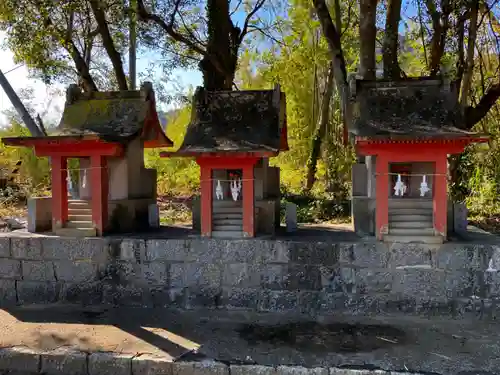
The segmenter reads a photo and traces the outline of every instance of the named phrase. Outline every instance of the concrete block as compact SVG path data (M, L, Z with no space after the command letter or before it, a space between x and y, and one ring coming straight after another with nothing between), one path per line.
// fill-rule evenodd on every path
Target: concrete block
M289 275L288 282L288 286L290 290L321 290L321 276L320 267L315 265L291 264L288 268Z
M432 253L438 249L440 245L430 245L415 243L394 243L390 246L389 253L389 267L412 266L422 265L425 266L431 266Z
M393 292L405 296L410 296L418 298L431 298L446 297L446 275L444 271L435 269L412 267L407 267L405 268L394 270Z
M351 215L353 223L355 233L361 236L371 236L375 235L375 199L367 197L359 197L353 196L351 200Z
M135 356L131 354L111 353L93 353L89 355L88 362L88 375L131 375L132 357Z
M288 265L280 264L268 264L261 266L260 277L260 288L264 289L277 290L286 290L289 288L290 282L289 278L290 276L288 269Z
M217 264L184 263L186 264L170 264L170 273L171 287L175 288L180 287L196 287L201 289L206 288L217 288L221 286L222 270L222 265Z
M149 293L149 288L142 286L126 285L128 286L120 286L104 284L102 289L103 301L104 304L109 304L117 306L142 307L152 307L152 301L151 296Z
M293 310L297 308L298 304L299 293L291 291L261 291L259 298L259 303L258 308L260 311L273 312L280 312Z
M34 233L38 233L52 230L52 208L51 204L52 198L50 197L36 197L34 198L28 198L27 204L28 218L28 232Z
M229 375L229 367L222 363L210 360L199 362L174 362L172 368L172 375Z
M168 281L168 267L166 263L154 262L150 263L146 263L140 265L142 277L148 284L159 285L167 285Z
M11 245L12 257L17 259L40 260L42 259L42 238L11 238Z
M268 366L252 365L230 365L230 371L231 375L276 375L276 368Z
M255 288L259 287L260 283L260 275L259 268L257 265L245 263L235 263L233 264L227 264L223 266L222 285L225 286L239 288Z
M87 357L86 353L61 348L41 356L41 367L40 372L49 375L88 375Z
M321 279L321 284L322 290L329 293L333 293L352 294L357 292L357 269L350 267L320 267Z
M323 242L311 242L307 241L301 242L296 241L287 243L289 251L290 261L295 263L317 265L333 265L338 263L340 255L338 245L333 243Z
M43 250L42 254L44 259L55 260L90 260L96 262L105 262L108 256L108 244L104 238L63 238L43 238Z
M0 238L0 258L4 258L5 257L7 258L12 256L11 253L11 239L8 237L4 237Z
M22 275L21 270L21 262L22 261L4 258L0 260L0 278L4 278L11 279L20 280Z
M386 293L391 292L393 284L394 274L390 270L384 269L372 269L364 268L357 270L356 274L357 280L357 291L363 294L382 293Z
M313 368L309 368L298 366L278 366L277 369L277 375L329 375L329 371L328 368L323 368L319 367Z
M54 267L51 261L29 261L25 260L21 261L22 269L23 280L40 281L56 281L54 271Z
M60 297L62 302L72 303L76 303L84 305L94 305L101 304L103 299L103 286L102 282L94 282L92 283L63 283L61 290Z
M146 259L146 240L130 239L123 239L120 244L120 254L119 259L124 261L135 262L140 263Z
M352 196L367 196L368 194L367 188L368 182L368 177L367 168L366 164L357 163L352 165Z
M57 301L59 297L61 286L60 284L52 282L21 281L17 281L17 294L19 303L23 304L40 303L53 303Z
M231 240L223 240L213 238L215 239L197 239L189 240L187 243L188 248L189 248L188 261L200 263L220 263L221 259L222 249L226 246L231 246L233 241Z
M388 258L388 253L387 248L384 244L380 243L366 243L360 242L353 245L353 265L360 267L375 268L383 268L387 266Z
M177 240L146 240L146 260L151 261L164 261L181 262L188 261L189 257L189 241L182 239Z
M445 269L480 269L485 270L488 266L489 260L486 249L484 245L468 244L446 243L440 247L440 249L435 252L435 265L440 268Z
M39 368L41 359L39 353L31 349L24 347L12 347L0 349L0 370L5 370L15 372L38 373Z
M468 220L468 210L465 204L463 203L454 203L453 206L453 228L456 234L457 233L463 233L467 232Z
M54 261L55 273L58 281L73 282L77 283L93 281L96 279L96 269L95 265L91 262L87 260L77 260L73 261L69 260L61 260L59 261Z
M171 360L167 358L162 357L158 357L146 354L143 354L139 356L132 359L132 375L172 375L172 367L173 365Z
M286 205L285 220L286 226L286 230L289 234L290 233L297 231L298 228L297 223L297 205L293 203L287 201Z
M17 300L16 285L16 281L14 280L9 280L1 279L0 282L0 306L11 305L16 304Z
M231 288L223 288L222 293L222 306L231 309L256 310L258 306L260 291L259 289L253 289Z
M150 228L159 228L160 226L160 214L158 204L154 203L156 204L150 204L148 207L148 220Z

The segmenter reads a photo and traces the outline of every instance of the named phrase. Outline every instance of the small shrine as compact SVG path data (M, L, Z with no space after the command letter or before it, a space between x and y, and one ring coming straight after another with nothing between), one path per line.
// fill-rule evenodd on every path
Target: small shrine
M457 94L446 79L417 78L398 81L379 81L351 80L351 98L354 107L351 133L354 137L356 151L360 160L353 168L353 186L352 209L355 232L372 235L387 242L422 242L439 244L447 239L449 211L447 186L448 164L448 155L461 153L470 143L488 141L484 135L463 130L464 112L457 99Z
M23 137L3 138L4 145L32 147L38 157L50 157L52 197L46 198L32 198L28 204L28 226L30 231L52 231L59 235L82 236L101 236L106 233L124 233L149 228L149 212L156 203L156 170L144 168L144 148L169 147L173 145L161 128L156 109L155 95L151 83L145 82L139 91L103 92L83 93L77 85L71 85L67 90L65 107L59 126L46 137ZM79 199L72 199L68 196L69 158L79 159L77 193Z
M208 237L254 237L256 233L273 234L280 225L280 183L279 168L269 166L269 158L277 156L280 152L288 150L286 124L286 102L284 94L277 85L274 90L246 91L207 91L202 88L197 89L193 99L192 114L182 145L176 152L162 152L161 157L190 157L195 158L200 167L200 177L201 193L199 201L195 200L193 207L193 227L200 230L201 234Z

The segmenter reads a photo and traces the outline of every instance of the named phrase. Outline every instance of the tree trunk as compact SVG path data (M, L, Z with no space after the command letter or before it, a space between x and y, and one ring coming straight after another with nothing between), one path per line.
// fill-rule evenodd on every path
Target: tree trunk
M204 87L208 90L231 90L233 84L236 68L236 60L234 56L234 49L232 48L233 26L230 17L228 0L208 0L207 5L208 33L208 41L206 53L200 63L200 68L203 75Z
M389 79L396 80L400 78L401 74L400 68L398 62L398 54L399 34L398 29L401 16L401 0L388 0L388 7L385 28L385 35L383 43L383 55L384 77Z
M334 69L333 62L331 62L327 73L324 93L322 95L320 116L318 123L312 142L310 156L307 163L307 177L305 191L307 193L311 190L316 180L317 163L321 150L321 146L330 118L330 104L333 93L335 77L334 76Z
M359 73L363 79L376 79L376 62L375 57L376 35L376 16L377 0L360 0L360 19L359 24L360 46L360 64Z
M435 76L439 73L441 59L444 53L445 43L449 25L449 16L451 9L449 0L442 0L441 5L442 13L438 12L434 0L426 0L426 5L432 21L433 31L431 42L430 59L429 64L430 76Z
M99 4L99 0L90 0L90 4L95 18L98 26L99 33L102 39L104 47L112 63L119 90L128 90L128 86L126 76L124 72L123 65L120 53L116 49L112 38L109 29L108 24L106 20L104 11L102 9Z
M466 62L465 69L463 77L460 98L460 103L464 106L466 106L468 102L468 97L472 83L474 63L475 45L477 33L477 26L479 6L479 0L475 0L472 6L470 19L469 24L469 28L467 50Z

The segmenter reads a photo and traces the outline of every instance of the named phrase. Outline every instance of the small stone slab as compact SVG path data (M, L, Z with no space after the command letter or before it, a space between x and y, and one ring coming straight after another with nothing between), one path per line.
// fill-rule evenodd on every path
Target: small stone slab
M27 372L31 372L35 373L38 372L40 365L40 354L35 351L28 348L22 347L12 347L8 348L0 349L0 370L18 371Z
M89 356L88 365L88 369L89 375L130 375L131 373L132 359L133 355L129 354L113 353L94 353Z
M87 354L82 352L76 351L69 349L59 349L46 354L42 355L41 362L41 371L39 372L49 375L88 375L87 358Z
M139 356L132 359L132 375L172 375L172 362L170 358L153 356L148 354L144 354Z

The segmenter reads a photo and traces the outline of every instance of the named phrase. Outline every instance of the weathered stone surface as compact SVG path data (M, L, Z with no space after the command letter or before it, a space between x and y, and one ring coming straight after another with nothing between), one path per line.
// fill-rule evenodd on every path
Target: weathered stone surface
M290 277L288 265L282 264L265 264L267 265L262 265L260 275L260 287L264 289L279 290L288 290L290 282Z
M407 267L405 268L395 270L394 275L393 287L392 292L407 296L420 297L426 298L431 297L446 297L446 289L445 280L446 276L444 270L435 269L412 267Z
M149 288L140 286L128 285L128 286L104 284L102 290L102 295L103 303L119 306L142 307L151 307L153 304L149 292Z
M52 262L42 261L28 261L24 260L26 261L22 261L22 270L23 280L42 281L56 281L54 272L54 268Z
M298 304L298 293L294 292L282 291L264 291L260 293L258 308L261 311L272 311L270 312L288 311L297 308Z
M382 293L390 292L392 290L394 275L392 271L387 269L377 269L361 268L363 269L358 269L356 274L357 290L358 292L363 294Z
M431 266L432 252L436 251L436 246L422 244L404 243L406 244L397 243L393 243L389 250L389 267L414 266L420 265L425 266Z
M135 262L140 263L146 259L146 241L139 239L123 239L120 244L120 254L119 259L123 261Z
M88 362L88 375L130 375L131 372L132 360L133 355L129 354L113 353L93 353L89 355Z
M167 264L158 262L154 262L150 263L140 264L142 278L149 284L160 285L167 285L168 281L168 277Z
M194 286L193 287L185 288L184 291L186 294L186 308L190 309L199 308L217 308L221 307L222 303L222 288L206 288L208 287L201 288Z
M222 272L222 265L210 263L193 263L175 264L176 263L170 265L170 273L171 287L175 288L184 287L214 288L221 286Z
M205 361L199 362L174 362L172 366L172 375L229 375L229 367L221 363L209 360Z
M329 370L329 374L332 375L380 375L376 373L376 372L368 370L361 369L343 368L330 368ZM399 372L398 371L398 375L406 375L405 373ZM388 372L387 375L389 374Z
M145 354L139 356L132 359L132 375L172 375L172 363L170 359L161 357L157 357Z
M244 263L225 264L222 277L222 285L231 287L240 288L256 288L260 286L260 278L259 265Z
M224 288L222 294L222 305L230 309L248 309L253 310L257 309L259 298L260 293L259 289L229 288Z
M314 315L322 310L322 292L310 291L298 292L298 307L300 312L306 314Z
M21 371L37 373L40 365L40 354L33 350L23 347L12 347L8 348L0 349L0 370Z
M223 248L226 246L231 246L234 241L233 240L207 239L191 239L187 244L189 248L189 261L199 263L214 263L220 264L222 255Z
M387 248L384 244L378 243L364 243L361 242L353 244L353 259L352 264L359 267L374 268L383 268L387 266L388 258L388 253Z
M218 242L214 242L214 246L219 245L219 252L215 251L214 256L219 255L221 263L248 263L252 264L273 263L288 263L286 243L281 241L269 241L254 239L250 240L219 240Z
M47 354L42 355L41 362L41 372L48 375L88 375L87 358L87 354L82 352L62 349L59 349Z
M11 239L8 237L3 237L1 238L0 239L0 258L7 257L11 257Z
M292 290L317 290L321 289L321 274L319 266L313 265L295 264L289 265L289 288Z
M106 262L109 255L108 253L109 245L104 238L64 238L43 238L42 249L43 249L42 254L44 259L57 260L89 260L97 263Z
M16 289L16 281L14 280L0 280L0 306L3 305L11 305L16 303L17 296Z
M20 303L51 303L56 302L59 296L60 292L61 285L57 283L53 282L20 281L17 281L17 293L18 299Z
M21 267L21 261L12 259L4 258L0 260L0 278L5 278L19 280L22 278Z
M151 261L163 261L180 262L191 261L189 244L188 240L180 239L172 239L168 240L147 240L145 252L146 252L146 260Z
M319 367L313 368L307 368L299 366L278 366L277 369L277 375L329 375L329 371L328 368L323 368Z
M320 267L321 278L321 282L322 290L331 293L341 293L348 294L355 293L357 289L357 282L356 275L357 269L352 267Z
M11 248L12 256L17 259L42 260L42 239L38 238L11 238Z
M483 245L461 245L459 246L455 243L446 243L435 254L437 267L445 269L468 269L470 268L483 270L487 268L492 250L491 246L487 247Z
M338 264L340 257L339 248L338 244L325 242L294 242L296 241L288 243L290 255L290 260L295 263L304 264L329 266Z
M252 365L230 365L230 371L231 375L276 375L276 368L268 366Z
M96 271L95 266L92 262L84 260L77 260L73 261L69 260L54 261L55 273L57 280L61 281L70 282L74 282L76 283L93 281L96 277Z
M95 282L93 283L64 283L61 290L60 297L61 301L71 303L76 303L84 305L93 305L100 304L103 299L103 284L100 282Z

